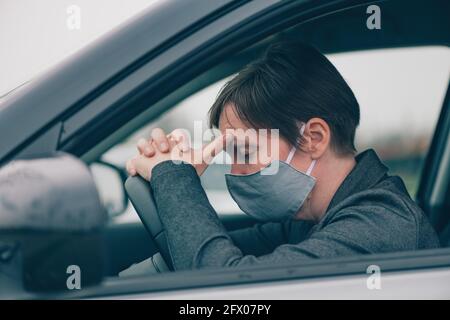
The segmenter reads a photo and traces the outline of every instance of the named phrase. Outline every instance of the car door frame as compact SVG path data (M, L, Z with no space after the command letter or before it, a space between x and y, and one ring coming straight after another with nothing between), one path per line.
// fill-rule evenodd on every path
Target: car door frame
M251 289L251 292L264 295L266 299L308 299L308 293L303 290L302 285L308 283L309 288L325 288L335 286L336 282L342 281L354 289L355 293L348 298L375 297L383 298L383 291L374 294L367 284L367 280L373 273L373 267L378 268L380 277L402 282L402 287L385 288L384 295L400 298L406 294L405 287L409 290L411 296L424 298L435 297L450 297L450 288L444 280L450 279L450 248L437 249L344 257L331 259L307 260L301 262L274 266L261 266L230 268L215 268L199 270L170 272L153 276L106 279L101 285L80 290L75 292L67 292L40 296L46 299L111 298L144 299L187 297L192 294L204 299L210 294L221 299L236 299L239 295L240 290ZM441 283L433 280L434 287L425 288L419 285L415 293L413 286L416 278L425 279L433 279L433 272L442 273ZM291 296L277 296L270 294L273 287L282 286L281 291L285 291L289 285L297 286L299 293L291 292ZM333 295L325 289L321 297L339 298L339 292L335 291ZM254 295L246 298L255 299Z
M416 198L420 206L425 210L432 224L439 233L450 223L450 213L446 216L441 214L446 209L450 209L450 184L449 180L450 174L450 139L448 138L450 135L450 83L449 83L441 111L432 140L431 144L429 148L421 176L420 183Z

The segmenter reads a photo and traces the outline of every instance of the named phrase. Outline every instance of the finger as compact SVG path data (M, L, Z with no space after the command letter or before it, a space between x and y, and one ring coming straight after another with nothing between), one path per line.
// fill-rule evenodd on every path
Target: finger
M170 133L167 137L167 138L169 142L169 146L170 150L172 150L177 147L177 143L178 144L173 137L170 136Z
M181 151L186 152L190 150L191 146L190 139L190 135L188 131L184 129L176 129L169 134L169 138L170 138L174 139L178 147Z
M149 158L142 155L139 155L137 156L131 160L133 165L135 169L137 174L138 174L142 177L147 180L149 180L149 175L150 173L148 169L148 164Z
M207 164L210 164L214 157L222 151L223 151L228 143L234 139L234 136L230 134L225 134L227 135L221 135L219 136L210 143L203 148L202 154L203 162Z
M131 159L126 162L126 169L129 175L131 176L135 176L137 173L135 168L132 159Z
M160 128L156 128L152 130L151 136L159 151L164 153L169 151L169 142L167 137L163 130Z
M153 139L147 140L142 138L138 140L137 147L139 151L139 153L148 157L153 156L155 153L155 151L151 143L151 140Z

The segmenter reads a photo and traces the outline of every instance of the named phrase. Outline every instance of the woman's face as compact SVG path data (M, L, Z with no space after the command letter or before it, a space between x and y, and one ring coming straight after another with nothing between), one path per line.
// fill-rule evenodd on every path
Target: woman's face
M315 187L310 194L295 218L309 220L317 220L325 211L331 198L327 199L327 192L320 192L316 190L322 185L329 187L336 172L334 169L337 160L333 153L329 151L330 131L328 126L322 119L316 118L312 118L305 125L302 147L296 150L289 165L302 172L306 172L312 161L321 158L314 168L312 175L316 179L316 183ZM276 160L286 161L293 146L286 139L277 135L270 134L264 135L256 134L255 136L249 135L244 135L245 131L251 129L237 116L233 105L229 103L224 109L219 120L219 128L222 134L230 133L226 129L231 129L236 132L234 142L235 150L234 155L239 154L244 156L245 162L239 161L234 156L231 168L231 174L249 174L257 172L268 165L271 161ZM327 166L322 163L333 162L332 170L327 170ZM266 152L254 152L267 146ZM326 184L322 184L322 177L327 177ZM260 158L260 155L266 153L268 156ZM257 154L256 158L253 154Z
M284 138L280 137L267 129L267 134L250 128L241 120L237 117L232 103L225 106L219 121L219 130L223 134L232 132L235 138L233 145L227 149L228 152L232 158L231 174L248 174L257 172L268 165L272 160L286 160L292 147Z

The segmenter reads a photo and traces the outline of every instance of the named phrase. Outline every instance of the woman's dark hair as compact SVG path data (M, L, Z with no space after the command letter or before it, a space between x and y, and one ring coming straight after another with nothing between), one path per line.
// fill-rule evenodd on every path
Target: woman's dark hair
M299 123L305 123L310 119L315 117L323 119L329 125L331 132L331 145L338 154L347 154L355 152L354 142L355 132L359 122L360 115L358 103L351 89L337 70L327 58L313 47L297 42L280 42L271 45L261 58L249 64L232 79L224 85L209 112L210 125L218 128L220 116L226 104L233 104L238 117L249 126L256 129L265 128L279 129L279 133L293 145L299 146L301 142Z

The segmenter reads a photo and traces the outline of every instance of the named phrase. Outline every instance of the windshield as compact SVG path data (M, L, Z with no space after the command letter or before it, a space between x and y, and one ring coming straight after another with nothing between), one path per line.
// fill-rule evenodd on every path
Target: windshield
M0 51L0 69L2 73L0 80L0 102L4 101L13 92L27 84L30 80L51 67L126 20L154 4L158 0L135 0L126 2L119 0L79 0L74 4L65 1L55 0L29 1L4 0L0 2L0 43L5 44Z

